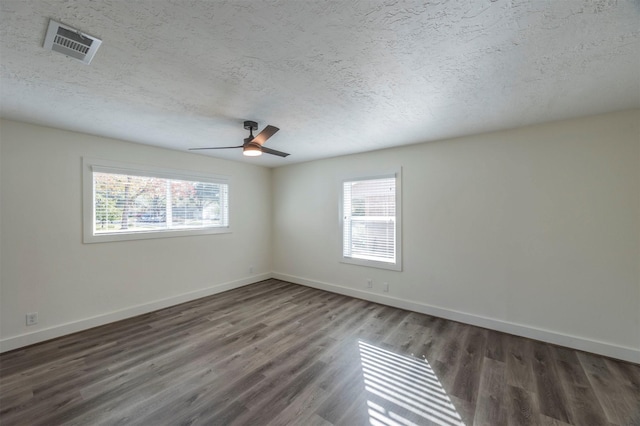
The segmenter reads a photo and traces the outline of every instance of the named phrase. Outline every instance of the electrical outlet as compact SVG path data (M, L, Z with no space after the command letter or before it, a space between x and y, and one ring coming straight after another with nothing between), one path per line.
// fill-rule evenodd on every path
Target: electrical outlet
M383 285L383 292L388 292L389 290L389 286L388 282L384 282Z
M38 313L36 312L32 313L27 313L26 316L26 325L29 326L34 325L38 323Z
M253 266L249 266L249 273L252 274L254 273L254 268Z
M372 288L373 286L373 280L369 278L368 280L367 278L367 288Z

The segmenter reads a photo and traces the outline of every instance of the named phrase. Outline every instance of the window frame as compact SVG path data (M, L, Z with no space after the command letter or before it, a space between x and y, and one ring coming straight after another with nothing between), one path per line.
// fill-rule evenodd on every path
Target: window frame
M339 202L339 212L340 256L339 261L342 263L370 267L395 271L402 271L402 169L399 167L389 170L382 171L375 173L366 173L348 176L340 179ZM395 262L388 262L349 257L344 256L344 225L345 221L344 217L344 186L345 182L363 181L386 178L395 177L396 181L395 192Z
M83 157L82 162L83 198L82 202L83 206L83 243L94 243L148 239L231 233L231 179L227 176L165 168L90 157ZM180 229L162 229L117 233L94 233L95 201L93 172L100 173L112 173L139 176L223 184L227 185L227 226L215 227Z

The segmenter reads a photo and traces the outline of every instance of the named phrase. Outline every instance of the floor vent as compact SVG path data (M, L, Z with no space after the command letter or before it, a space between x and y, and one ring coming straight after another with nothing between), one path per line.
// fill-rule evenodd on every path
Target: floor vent
M56 51L78 60L86 64L90 63L102 42L101 40L83 33L76 29L50 19L43 47L48 50Z

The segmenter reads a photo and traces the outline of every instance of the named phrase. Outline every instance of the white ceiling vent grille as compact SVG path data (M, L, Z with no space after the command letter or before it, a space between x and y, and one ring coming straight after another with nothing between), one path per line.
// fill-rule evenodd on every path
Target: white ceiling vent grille
M50 20L43 48L64 54L80 61L86 64L90 63L102 41L99 39L83 33L76 29L52 20Z

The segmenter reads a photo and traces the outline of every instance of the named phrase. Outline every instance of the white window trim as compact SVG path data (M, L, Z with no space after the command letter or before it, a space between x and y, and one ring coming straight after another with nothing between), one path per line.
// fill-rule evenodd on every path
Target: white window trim
M230 213L228 219L228 226L197 229L170 229L147 231L141 231L128 233L94 234L94 201L93 172L103 172L173 179L198 181L224 184L228 185L229 195L228 194L229 213L231 209L231 179L226 176L179 170L151 166L90 157L83 157L83 243L94 243L174 237L202 235L232 233Z
M350 264L396 271L402 271L402 171L401 167L374 173L368 173L346 176L342 177L339 183L340 187L339 194L339 225L340 229L339 233L340 237L339 245L340 263ZM394 263L346 257L343 255L344 233L344 212L343 208L344 190L344 182L358 180L367 180L372 179L387 178L395 175L396 181L396 192L395 197L396 219L395 223L396 229L396 262Z

